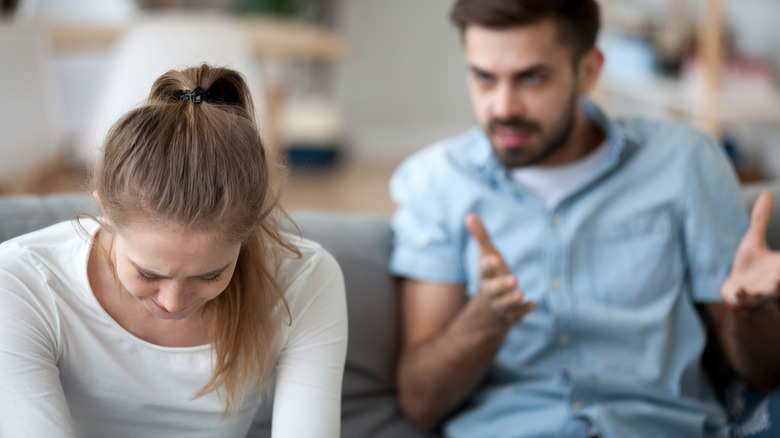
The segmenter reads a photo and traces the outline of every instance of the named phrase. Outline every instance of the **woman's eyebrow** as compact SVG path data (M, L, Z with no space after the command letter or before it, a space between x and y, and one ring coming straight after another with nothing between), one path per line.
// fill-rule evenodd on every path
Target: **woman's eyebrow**
M128 259L132 266L144 275L146 276L159 278L162 279L170 279L171 277L160 274L154 271L149 269L143 268L133 261ZM220 268L204 273L186 277L189 278L198 278L211 277L215 276L219 274L229 267L232 261Z

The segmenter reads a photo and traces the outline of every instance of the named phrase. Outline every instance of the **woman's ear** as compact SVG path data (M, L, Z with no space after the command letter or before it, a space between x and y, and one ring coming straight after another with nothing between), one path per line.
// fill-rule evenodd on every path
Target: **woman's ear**
M100 214L105 224L111 226L110 221L106 215L104 209L101 198L97 191L93 191L92 195L96 202L100 211Z

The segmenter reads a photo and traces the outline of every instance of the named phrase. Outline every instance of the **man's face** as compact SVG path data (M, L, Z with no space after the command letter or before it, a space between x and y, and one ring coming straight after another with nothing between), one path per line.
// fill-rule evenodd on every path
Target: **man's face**
M580 95L576 72L572 65L572 51L558 41L556 25L549 19L535 24L499 30L473 25L467 26L464 35L465 56L469 68L468 81L470 95L477 120L488 136L498 160L506 167L562 164L572 160L569 142L577 115Z

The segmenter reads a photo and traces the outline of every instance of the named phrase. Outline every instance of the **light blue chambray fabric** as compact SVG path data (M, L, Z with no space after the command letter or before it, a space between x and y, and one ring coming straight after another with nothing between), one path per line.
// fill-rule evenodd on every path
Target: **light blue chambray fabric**
M445 433L452 437L515 437L564 436L585 418L595 424L603 437L685 437L716 436L728 431L726 417L699 365L706 335L693 303L719 301L718 291L730 269L733 254L749 222L740 199L737 179L721 147L712 139L672 122L637 119L610 121L587 99L585 113L606 132L609 157L594 178L550 211L510 179L495 158L485 135L479 128L428 147L404 161L391 180L391 194L399 206L393 218L394 248L389 267L395 275L436 282L465 284L470 296L478 290L477 247L462 224L468 212L477 212L529 299L537 301L537 309L510 330L489 377L460 413L447 423Z

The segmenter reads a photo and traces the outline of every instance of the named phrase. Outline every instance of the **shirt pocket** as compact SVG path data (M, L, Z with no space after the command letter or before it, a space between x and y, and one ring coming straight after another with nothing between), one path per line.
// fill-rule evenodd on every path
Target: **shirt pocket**
M575 249L575 279L579 279L581 287L576 291L582 299L590 299L605 304L629 307L647 305L666 296L671 289L679 287L683 280L685 271L682 260L681 240L671 212L661 211L630 218L622 222L605 223L584 232L583 237Z

